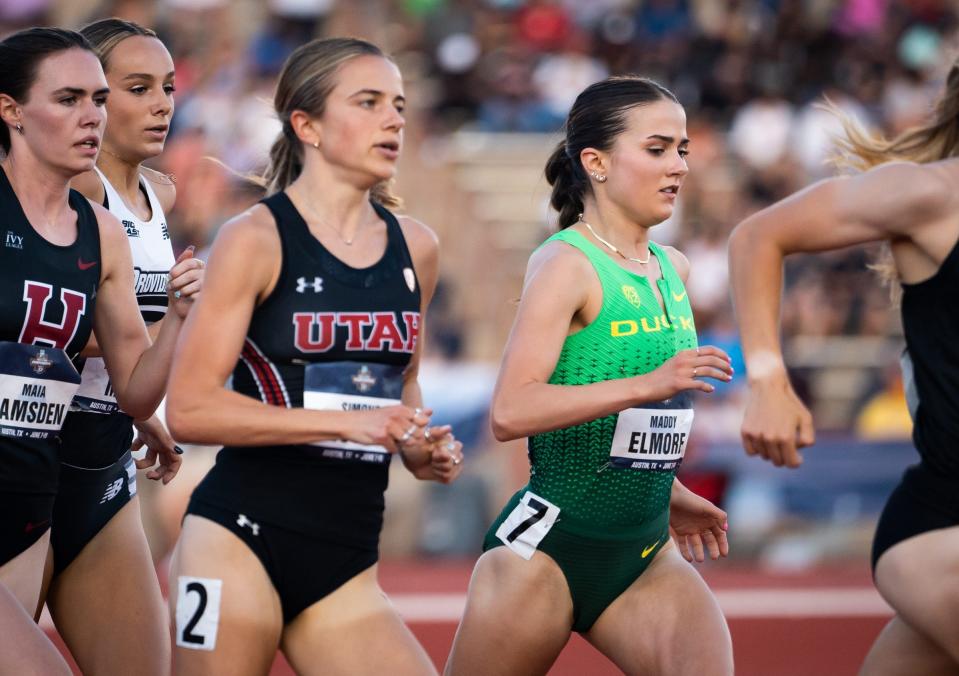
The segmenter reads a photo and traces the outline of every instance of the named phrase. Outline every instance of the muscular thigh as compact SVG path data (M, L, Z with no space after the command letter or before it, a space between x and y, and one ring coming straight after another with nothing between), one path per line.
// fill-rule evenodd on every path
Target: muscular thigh
M134 497L84 547L74 560L52 580L47 597L47 602L58 630L84 674L98 674L126 672L141 674L169 674L170 653L166 611L148 546L140 521L138 500Z
M959 672L959 526L930 531L899 542L882 554L875 567L875 581L880 592L904 621L936 643L955 660Z
M298 674L348 675L381 674L418 676L436 673L427 655L398 615L378 585L375 565L359 573L334 591L311 605L295 617L284 629L281 648Z
M657 674L673 676L694 675L700 676L733 674L731 640L726 622L714 597L693 567L679 556L674 545L670 543L659 552L647 570L606 609L585 636L595 647L612 660L627 674Z
M33 615L39 599L44 569L48 551L50 534L49 530L28 548L0 567L0 580L18 601L29 615Z
M530 560L524 559L506 547L497 547L485 553L476 564L470 584L465 614L457 631L446 671L450 674L511 674L522 675L546 673L568 640L573 622L573 604L564 575L555 561L541 552L535 552Z
M176 674L219 675L267 674L275 656L282 628L282 617L279 599L260 560L237 536L218 524L205 518L187 514L171 565L169 598L174 625L174 665Z
M923 633L916 630L896 615L886 626L876 640L866 658L860 672L860 676L912 676L919 674L926 676L955 676L959 671L959 665L952 659L935 643Z

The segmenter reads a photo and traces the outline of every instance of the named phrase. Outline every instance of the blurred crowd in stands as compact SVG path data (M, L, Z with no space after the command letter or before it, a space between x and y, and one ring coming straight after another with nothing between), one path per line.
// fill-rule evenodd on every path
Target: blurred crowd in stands
M725 244L730 228L751 212L833 171L827 163L831 136L841 131L835 116L818 106L825 98L868 127L890 135L922 120L957 51L957 5L945 0L245 0L0 0L0 26L4 31L41 22L77 25L97 16L120 15L156 28L176 58L177 115L161 168L177 176L180 200L170 222L180 244L208 245L218 225L258 197L257 190L238 176L260 169L278 127L269 104L276 75L292 48L317 35L352 34L375 40L393 54L403 71L411 94L408 154L431 139L467 131L555 134L578 90L610 73L641 73L670 86L687 108L691 140L690 175L673 220L657 229L655 238L680 247L693 262L689 287L703 341L736 347L726 280ZM899 336L898 322L887 291L877 284L867 266L872 254L857 252L790 262L783 313L785 336ZM896 390L895 377L877 368L858 398L863 406L873 392ZM204 157L214 157L235 173Z

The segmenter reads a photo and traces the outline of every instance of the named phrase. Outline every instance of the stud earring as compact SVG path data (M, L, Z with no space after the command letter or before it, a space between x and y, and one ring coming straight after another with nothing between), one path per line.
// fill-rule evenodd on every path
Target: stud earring
M18 122L16 125L16 128L19 134L22 135L24 134L24 130L22 124Z
M313 145L314 149L318 149L320 144L319 140L316 140Z
M591 172L590 174L597 182L602 183L606 182L607 178L607 176L598 174L597 172Z

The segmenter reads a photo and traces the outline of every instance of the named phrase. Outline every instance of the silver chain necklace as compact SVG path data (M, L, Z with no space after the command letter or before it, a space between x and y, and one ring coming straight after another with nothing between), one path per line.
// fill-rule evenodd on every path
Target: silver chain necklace
M645 266L649 263L651 255L651 251L647 248L647 255L645 259L627 256L611 243L598 235L591 225L582 218L583 214L578 214L578 222L582 222L594 237L609 249L626 260L640 264Z

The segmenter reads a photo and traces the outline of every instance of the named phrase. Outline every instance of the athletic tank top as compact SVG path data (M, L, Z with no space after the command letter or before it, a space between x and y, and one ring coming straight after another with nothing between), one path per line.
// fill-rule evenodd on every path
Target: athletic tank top
M959 314L952 310L959 302L959 243L957 243L932 278L917 284L903 284L901 310L908 358L911 362L914 383L906 382L907 391L914 388L918 401L914 414L913 440L924 462L936 473L959 478L959 355Z
M530 490L557 505L567 526L588 524L591 529L633 528L658 515L668 507L672 482L687 441L692 415L691 393L685 391L665 401L639 404L628 410L574 426L532 436L527 440L531 465ZM691 309L683 283L666 253L652 241L648 246L659 262L663 277L656 282L666 309L660 306L647 277L626 271L577 231L564 229L547 240L567 243L587 255L602 285L603 303L597 318L584 328L566 338L549 384L583 385L652 372L679 351L697 347L697 338Z
M373 207L386 225L387 245L383 257L372 266L358 270L342 263L317 240L284 192L263 200L275 219L282 246L282 268L274 291L253 313L244 346L232 377L233 390L274 406L347 410L360 409L400 401L403 375L417 344L420 318L420 288L401 228L393 214L374 202ZM347 442L329 442L315 445L224 448L217 457L217 464L194 497L208 499L289 528L364 546L375 546L380 531L390 455Z
M58 470L58 433L80 378L71 362L88 342L102 267L98 224L91 206L81 194L71 190L68 197L70 207L77 213L77 238L71 245L61 246L51 243L38 234L30 224L4 171L0 169L0 220L4 241L0 258L0 328L0 473L0 490L36 493L55 492Z
M99 468L111 465L128 450L133 436L132 419L119 411L115 395L103 359L97 357L81 360L79 364L82 381L63 428L61 455L63 461L71 465L87 468ZM104 189L104 204L120 221L127 235L134 266L134 289L142 317L147 326L163 318L168 306L167 288L168 274L175 261L162 206L148 181L141 177L140 184L150 206L151 218L146 222L132 212L103 173L95 169Z
M167 282L169 272L175 261L163 210L149 183L141 177L140 184L149 202L151 217L149 221L143 221L132 212L103 173L95 169L105 191L104 205L119 219L126 232L132 255L134 268L134 289L142 317L147 325L162 319L168 309ZM81 365L82 384L74 401L74 409L96 413L112 413L118 410L116 399L102 358L84 359Z

